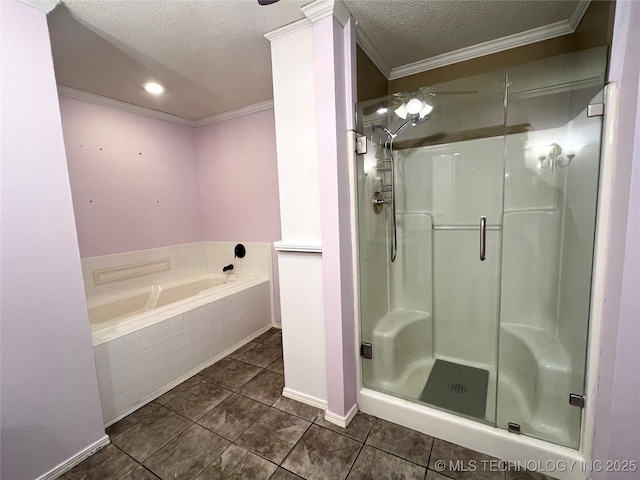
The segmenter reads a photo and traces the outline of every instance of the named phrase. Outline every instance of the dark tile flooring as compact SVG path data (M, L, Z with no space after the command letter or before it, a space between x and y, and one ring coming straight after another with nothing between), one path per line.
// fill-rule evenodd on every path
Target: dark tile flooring
M323 411L281 396L284 385L281 331L272 329L245 346L108 428L112 443L62 476L64 480L114 479L133 480L212 480L216 479L243 480L347 479L442 480L539 480L551 478L529 472L511 472L499 467L496 459L365 414L358 413L346 430L323 420ZM463 461L465 468L449 469L456 461ZM443 470L439 461L448 467Z

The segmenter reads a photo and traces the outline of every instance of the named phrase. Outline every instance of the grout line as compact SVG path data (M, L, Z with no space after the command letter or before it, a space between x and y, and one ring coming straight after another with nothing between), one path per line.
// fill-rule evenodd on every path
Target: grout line
M253 380L263 372L267 372L282 376L282 374L268 370L268 367L279 359L279 357L265 367L261 367L227 356L220 360L228 360L229 364L222 367L214 373L216 373L228 367L231 362L236 361L260 369L256 374L235 390L216 383L208 378L199 375L201 372L191 377L172 389L168 393L181 386L192 378L197 377L198 382L173 398L165 404L161 404L157 399L150 402L134 412L131 415L155 402L157 409L165 408L167 412L160 416L157 420L161 419L170 412L188 421L189 425L178 432L156 450L143 460L143 462L155 454L160 450L183 434L187 430L194 425L204 428L208 431L230 443L209 464L207 464L199 474L207 468L232 445L240 447L264 459L277 467L274 473L274 476L278 468L282 468L287 471L282 465L291 454L302 441L313 425L330 432L338 434L351 440L360 443L360 447L353 462L350 467L347 476L351 473L359 457L362 453L365 445L391 456L425 469L425 480L426 480L429 470L449 479L451 477L442 472L437 472L429 469L430 462L435 446L436 441L441 441L441 439L427 435L433 439L427 458L426 467L398 455L392 452L387 451L367 443L377 422L384 421L376 417L368 415L366 415L374 420L363 441L354 438L341 431L331 429L317 423L320 418L317 414L313 420L309 420L296 414L283 410L274 406L280 398L287 398L280 395L273 403L267 404L243 394L238 391ZM308 423L307 427L296 443L290 448L282 461L278 464L271 460L243 445L237 443L237 440L249 430L263 416L268 412L270 408L304 421ZM244 429L238 435L235 440L231 440L223 436L199 423L199 421L222 404L225 401L230 398L234 393L242 397L258 403L267 408L259 415ZM188 418L172 409L168 404L188 393L203 381L211 384L230 393L224 399L212 408L208 410L195 421ZM137 460L113 442L112 443L116 448L134 461L136 465L132 470L125 472L123 476L129 473L139 466L141 466L155 476L154 472L141 462ZM125 429L114 436L114 438L122 434L155 412L155 410L145 415ZM127 420L128 416L119 421ZM290 473L297 475L293 472Z
M182 434L196 422L190 421L192 420L187 419L192 425L187 426L187 427L180 431L169 439L157 449L152 453L145 458L141 463L140 461L141 464L167 445L176 438ZM182 416L180 415L176 413L176 415ZM171 411L174 413L176 412ZM186 417L181 417L184 418Z
M234 440L232 440L222 436L220 433L214 431L202 424L197 421L195 423L213 433L217 435L234 444L238 438L244 434L268 409L268 407L253 420ZM217 408L225 401L231 397L231 395L228 397L215 407L207 412L207 413L198 419L199 420L203 418ZM232 392L232 395L236 393ZM260 403L264 406L265 404ZM249 397L244 397L247 398Z
M412 464L425 469L428 470L429 460L435 439L436 438L416 431L411 429L407 429L422 435L424 435L434 439L434 442L433 441L431 447L429 450L429 457L427 457L427 465L422 465L415 462L407 459L395 453L387 451L383 449L367 443L366 442L368 439L374 426L372 425L371 429L367 435L365 440L365 444L372 448ZM387 420L380 419L374 416L374 424L379 420L385 421ZM391 424L398 425L391 422L386 422ZM401 428L407 428L406 426Z
M225 438L220 435L219 435L214 432L210 432L213 434L221 438L225 441L229 442L229 444L217 455L198 472L193 478L195 478L199 476L205 470L219 457L233 444ZM209 432L211 430L205 429ZM204 428L206 427L201 427Z
M300 438L294 445L287 453L284 458L280 463L276 463L272 460L266 457L259 453L252 450L248 446L237 443L237 439L239 439L241 435L232 443L247 450L277 466L280 466L286 459L291 452L299 442L312 424L311 422L310 424ZM263 416L268 412L269 408L267 408L252 424L252 425L245 430L243 434L252 426Z
M277 407L275 407L275 403L277 403L280 398L283 398L299 403L302 403L300 402L295 401L297 400L289 399L281 395L280 396L280 397L273 405L270 405L274 408L280 411L296 417L311 423L314 424L318 414L316 413L314 419L310 420L297 414L286 411L281 409ZM318 410L322 410L321 409L306 404L302 404L314 409Z
M299 439L287 453L284 458L278 465L281 466L291 454L293 451L302 440L305 436L311 427L315 423L311 422L309 424Z
M364 449L364 446L368 444L366 442L369 437L374 426L376 419L377 418L372 416L373 420L370 428L362 442L360 449L357 454L355 459L349 470L348 475L344 478L348 478L360 455ZM355 420L355 415L353 419L352 421ZM356 413L357 417L358 413Z
M430 437L432 438L431 447L429 451L429 454L427 458L427 465L426 467L428 472L429 468L430 462L434 447L436 442L436 438L434 437ZM425 477L426 479L426 475L425 473Z
M122 419L106 428L105 427L105 431L111 440L112 436L106 432L106 430L119 423L130 417L130 416L146 407L155 402L153 399L152 401L144 405L138 409ZM148 416L152 411L139 419L112 437L114 438L123 433L141 421ZM157 406L164 406L158 403Z
M299 478L303 480L308 480L304 477L301 477L301 476L285 468L280 465L278 465L276 470L272 476L268 478L270 479L274 478L274 477L276 473L279 468L285 471L291 473L289 474L296 476L294 477Z
M145 465L141 463L139 465L144 469L150 473L154 477L159 479L161 478L157 475L149 468Z
M433 437L431 437L432 439L431 447L429 451L429 454L427 460L427 465L425 473L425 480L427 479L431 457L435 443L436 439Z
M289 451L281 463L275 465L279 467L302 439L309 429L315 423L298 416L273 407L273 404L277 402L278 398L270 405L242 394L237 391L246 385L263 372L267 372L282 376L282 374L268 370L266 368L282 357L281 355L266 366L266 367L261 367L236 359L231 358L230 356L224 357L220 360L228 359L230 363L219 369L216 373L228 367L231 362L236 361L261 369L260 371L246 382L234 390L216 383L209 378L200 375L201 371L177 385L167 393L171 392L193 378L199 381L164 404L160 403L155 399L142 407L143 408L152 403L157 403L158 409L165 408L168 412L159 418L166 416L170 412L188 421L190 425L183 429L173 436L166 442L144 459L143 462L155 454L190 428L195 424L230 443L227 447L198 473L199 474L228 449L230 445L234 444L247 450L263 458L273 464L273 461L249 449L245 446L239 444L226 438L198 423L198 421L208 414L235 393L236 394L249 399L267 407L262 414L257 417L250 425L239 434L236 440L239 438L249 429L271 408L309 423L309 424L300 438ZM207 411L196 420L192 420L177 412L167 405L178 398L187 394L203 381L229 392L229 395L215 406ZM114 444L116 448L124 453L138 465L144 468L155 476L155 473L148 468L119 447ZM118 434L117 436L123 433L141 421L153 412L150 412ZM276 332L265 340L265 341L280 333ZM277 348L282 348L275 345L265 344ZM266 343L262 342L256 342L260 345ZM249 351L258 346L257 345L248 350ZM120 420L121 421L129 417L128 416Z
M333 430L322 425L317 422L319 418L317 415L313 422L315 424L319 426L328 430L346 437L352 440L354 440L360 443L365 443L369 435L371 430L373 427L373 421L371 427L364 440L360 440L352 437L343 432L348 430L348 426L347 428L343 428L339 431L337 430ZM321 420L324 420L324 417L322 417ZM340 427L336 425L336 427L340 428L342 427ZM358 413L356 413L357 417ZM355 415L354 418L355 420Z
M238 443L234 441L233 443L232 441L232 445L235 445L263 459L274 465L276 465L276 470L279 465L274 462L274 461L269 459L257 452L255 452L248 447L244 445Z
M136 463L136 466L135 466L130 470L124 473L122 476L118 477L119 479L123 478L134 470L139 466L143 465L125 451L116 445L112 443L111 443L117 449L128 457Z
M365 444L361 442L360 447L354 459L354 460L349 469L346 476L345 475L345 479L348 478L351 472L364 448Z

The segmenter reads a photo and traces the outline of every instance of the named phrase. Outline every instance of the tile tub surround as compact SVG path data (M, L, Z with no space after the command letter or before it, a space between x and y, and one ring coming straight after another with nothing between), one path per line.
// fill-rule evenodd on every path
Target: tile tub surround
M243 479L261 480L342 479L467 480L550 480L545 475L516 471L457 471L447 468L439 473L438 460L454 463L459 460L466 467L490 458L478 453L359 412L346 430L324 421L322 411L282 396L256 399L248 394L264 387L264 376L270 377L275 374L269 367L263 368L227 356L108 428L112 443L62 476L63 480L102 478L130 480L168 480L178 478L182 480ZM275 345L282 332L271 329L248 344L245 353L264 345ZM190 418L183 417L182 408L187 403L200 406L193 409ZM283 375L278 373L271 383L282 387ZM208 392L216 392L213 408Z
M131 333L94 345L94 351L100 395L105 425L109 425L169 390L176 384L197 373L213 375L210 365L256 339L271 327L271 306L270 283L266 279L243 290L194 308ZM194 420L202 408L213 407L225 399L224 391L208 390L209 402L203 406L197 399L182 398L179 405L164 395L157 400L162 404L171 405L183 416ZM260 349L249 359L260 366L240 362L251 374L247 380L257 374L266 361L270 364L280 356L278 347L271 344L256 344ZM272 390L266 390L253 395L273 395ZM234 385L222 385L228 389ZM195 397L204 392L196 392Z

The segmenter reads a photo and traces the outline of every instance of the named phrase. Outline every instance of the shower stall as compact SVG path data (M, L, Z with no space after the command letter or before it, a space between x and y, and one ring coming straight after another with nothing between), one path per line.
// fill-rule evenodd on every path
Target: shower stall
M517 434L521 434L578 450L584 395L602 124L601 112L607 60L606 46L552 58L359 103L356 110L358 134L366 138L366 153L359 153L356 158L361 367L363 387Z

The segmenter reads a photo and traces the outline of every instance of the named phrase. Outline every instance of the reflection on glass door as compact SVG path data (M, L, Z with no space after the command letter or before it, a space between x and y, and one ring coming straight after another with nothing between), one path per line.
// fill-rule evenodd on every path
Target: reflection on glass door
M587 108L590 103L602 102L607 48L598 48L511 68L509 74L507 125L528 124L527 132L507 136L506 146L505 201L502 262L498 406L498 425L507 429L510 423L522 433L574 448L579 448L581 408L569 402L571 394L577 403L584 394L585 366L602 124L600 116L588 117Z
M363 382L365 386L478 421L575 448L579 442L581 409L577 404L583 394L601 129L600 118L585 115L588 104L598 101L604 78L606 48L599 48L360 103L357 107L358 131L367 138L367 153L357 157L360 296Z
M372 345L372 358L363 363L365 385L487 423L495 422L501 226L502 222L505 72L495 72L401 95L391 95L359 106L360 129L368 136L368 153L358 159L359 212L362 325L362 341Z

